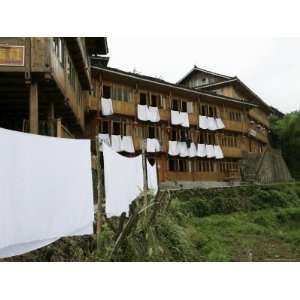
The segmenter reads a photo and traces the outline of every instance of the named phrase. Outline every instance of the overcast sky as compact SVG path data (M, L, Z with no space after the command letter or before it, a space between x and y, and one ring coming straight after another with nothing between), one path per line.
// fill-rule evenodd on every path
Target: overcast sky
M174 83L184 76L194 65L215 72L231 76L237 76L264 100L269 104L286 113L291 111L300 109L300 38L269 39L257 38L234 38L216 37L212 38L189 36L176 36L114 36L108 37L108 41L110 61L109 66L129 71L136 70L145 75L160 77Z

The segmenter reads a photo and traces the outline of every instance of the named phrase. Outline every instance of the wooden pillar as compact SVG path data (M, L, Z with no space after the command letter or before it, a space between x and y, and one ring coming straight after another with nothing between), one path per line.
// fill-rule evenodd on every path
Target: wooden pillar
M57 119L57 127L56 136L58 137L62 137L62 128L61 119L59 119L61 118Z
M54 103L52 102L50 102L48 109L48 118L49 134L51 136L55 136L55 126L54 128L55 122L55 112Z
M30 133L37 134L39 133L39 128L38 124L39 120L38 113L38 84L36 83L31 83L30 86L29 113Z

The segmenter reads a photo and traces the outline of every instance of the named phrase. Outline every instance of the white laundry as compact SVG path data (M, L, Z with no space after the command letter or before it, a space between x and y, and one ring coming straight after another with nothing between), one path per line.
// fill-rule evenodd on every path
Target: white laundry
M122 139L120 135L111 135L111 146L113 150L117 152L121 152L122 150Z
M105 196L106 208L105 208L107 217L119 216L124 212L129 216L129 206L140 194L143 190L143 176L142 155L132 158L128 158L121 155L112 150L110 147L105 144L103 146L104 168Z
M188 152L187 143L185 142L178 142L179 153L180 157L186 157L188 156Z
M216 122L218 130L219 129L221 129L225 128L225 126L221 118L216 118Z
M212 158L216 156L215 154L214 147L213 145L205 145L206 147L207 158Z
M152 193L156 195L158 191L158 183L157 172L156 163L152 166L147 159L147 180L148 188Z
M186 112L180 112L181 126L185 127L189 127L189 122L188 113Z
M137 109L138 119L142 121L148 121L149 119L149 114L148 107L149 106L145 105L138 104Z
M18 255L40 248L55 241L62 237L76 235L93 234L94 209L93 204L93 186L92 182L90 140L80 140L66 139L42 136L0 129L0 147L1 151L0 164L0 258Z
M110 142L110 138L109 134L105 134L101 133L98 135L98 138L99 142L105 143L109 145L111 144ZM100 151L102 151L102 145L100 145Z
M208 117L208 129L212 131L214 131L218 129L217 126L216 120L212 117Z
M214 145L214 148L216 159L223 159L224 157L223 151L222 150L220 146L218 145Z
M102 115L104 116L108 116L113 114L113 109L112 100L110 99L103 98L101 99L101 103Z
M194 143L191 143L189 148L188 151L188 156L191 157L191 158L196 156L197 155L197 151L196 146Z
M204 129L208 129L208 118L206 116L200 115L199 116L199 128Z
M176 141L169 141L168 154L172 156L176 156L179 155L179 151L178 142Z
M159 122L160 120L160 116L159 112L158 107L155 107L149 106L148 111L148 120L152 122Z
M121 140L121 151L124 151L130 153L135 153L134 145L133 144L133 140L131 136L123 136Z
M200 157L206 157L207 155L206 151L206 147L205 144L198 144L197 152L197 156Z
M147 143L146 148L147 152L152 153L156 152L160 152L160 145L158 139L154 138L147 138Z
M171 110L171 124L174 125L181 125L182 121L182 119L180 115L180 112L179 111L175 111Z

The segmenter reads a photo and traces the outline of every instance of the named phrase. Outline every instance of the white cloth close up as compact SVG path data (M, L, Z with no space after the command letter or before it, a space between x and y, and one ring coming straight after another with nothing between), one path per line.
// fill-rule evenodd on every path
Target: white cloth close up
M181 126L185 127L189 127L189 120L188 113L186 112L180 112Z
M130 153L135 153L135 151L132 137L130 136L123 136L121 142L121 151L124 151Z
M122 150L122 139L120 135L111 135L111 146L113 150L117 152L121 152Z
M178 142L176 141L169 141L168 152L169 155L171 156L175 156L179 155L179 151Z
M142 121L148 121L149 119L149 110L147 105L143 105L139 104L138 103L137 110L138 119Z
M149 162L147 159L147 182L149 191L156 195L158 191L158 183L157 172L156 163L152 166Z
M103 98L101 99L101 103L102 115L104 116L108 116L113 114L113 108L112 101L111 99Z
M225 126L221 118L216 118L216 122L218 130L219 129L221 129L225 128Z
M220 146L218 145L214 145L214 148L216 159L223 159L224 157L223 151L222 150Z
M180 114L180 112L179 111L175 111L171 110L171 124L174 125L181 125L182 121Z
M178 142L179 154L180 157L186 157L188 156L188 152L187 143L185 142Z
M106 208L106 214L108 218L115 216L119 216L124 212L129 216L129 206L140 194L143 190L143 176L142 155L132 158L128 158L121 155L112 150L110 147L105 144L103 146L104 168L105 196Z
M192 142L190 145L189 149L188 150L188 156L192 158L193 157L197 156L197 150L196 145Z
M197 152L197 156L199 157L203 157L202 158L207 156L206 148L205 144L198 144Z
M215 118L211 117L208 117L208 130L214 131L218 129L217 124Z
M146 147L147 152L152 153L156 152L160 152L160 144L158 140L159 139L153 138L147 138L147 142Z
M208 129L208 120L207 116L199 115L199 128L204 129Z
M148 120L152 122L159 122L160 120L160 116L159 112L158 107L155 107L149 106L148 111Z
M0 129L0 147L1 151L0 164L0 258L20 255L47 245L62 237L76 235L93 234L94 209L93 204L93 188L91 166L90 141L48 137Z
M98 135L98 138L99 142L105 143L109 145L111 144L110 139L110 138L109 134L105 134L101 133ZM102 151L102 147L100 144L100 151Z
M205 145L206 147L207 158L211 158L215 157L215 155L214 146L212 145Z

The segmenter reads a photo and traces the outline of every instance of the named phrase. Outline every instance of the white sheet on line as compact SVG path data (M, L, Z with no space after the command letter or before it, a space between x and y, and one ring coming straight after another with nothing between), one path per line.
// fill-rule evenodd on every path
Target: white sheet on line
M124 212L129 216L129 206L140 194L143 190L143 176L142 155L132 158L128 158L121 155L112 150L108 145L104 144L103 146L104 168L104 173L106 212L107 217L119 216Z
M180 157L186 157L188 156L188 152L187 143L185 142L178 142L179 154Z
M191 158L196 156L197 154L197 149L195 144L193 143L191 143L189 148L188 151L188 156L191 157Z
M122 150L122 139L120 135L111 135L111 146L113 150L117 152L121 152Z
M221 129L225 128L225 126L221 118L216 118L216 122L218 130L219 129Z
M176 141L169 141L168 150L168 154L171 156L175 156L179 155L179 151L178 142Z
M145 105L138 104L137 109L137 111L138 119L142 121L148 121L149 119L149 114L148 107L149 106Z
M180 112L179 111L175 111L171 110L171 124L174 125L181 125L182 121L182 119L180 115Z
M197 156L200 157L206 157L207 155L206 151L206 147L205 144L198 144L197 151Z
M189 120L188 113L186 112L180 112L181 126L185 127L189 127Z
M56 138L22 133L4 129L0 129L0 166L0 258L23 254L47 245L64 236L92 234L93 230L94 211L93 206L93 190L91 164L90 141Z
M147 179L148 189L155 195L157 194L158 190L158 183L157 172L156 163L152 166L147 159Z
M215 118L211 117L208 117L208 130L214 131L218 129L217 124Z
M204 129L208 129L208 120L207 116L199 115L199 128Z
M150 153L159 152L160 152L160 145L158 139L154 138L147 138L146 151Z
M108 116L113 114L113 108L112 101L111 99L103 98L101 99L101 103L102 115L104 116Z
M148 111L148 120L152 122L159 122L160 120L160 116L159 112L158 107L155 107L149 106Z
M216 159L223 159L224 157L223 151L222 150L220 146L218 145L214 145L214 148Z
M121 140L121 151L124 151L130 153L135 153L134 145L133 144L133 140L131 136L123 136Z
M214 147L213 145L205 145L206 147L207 158L212 158L216 156L215 154Z

